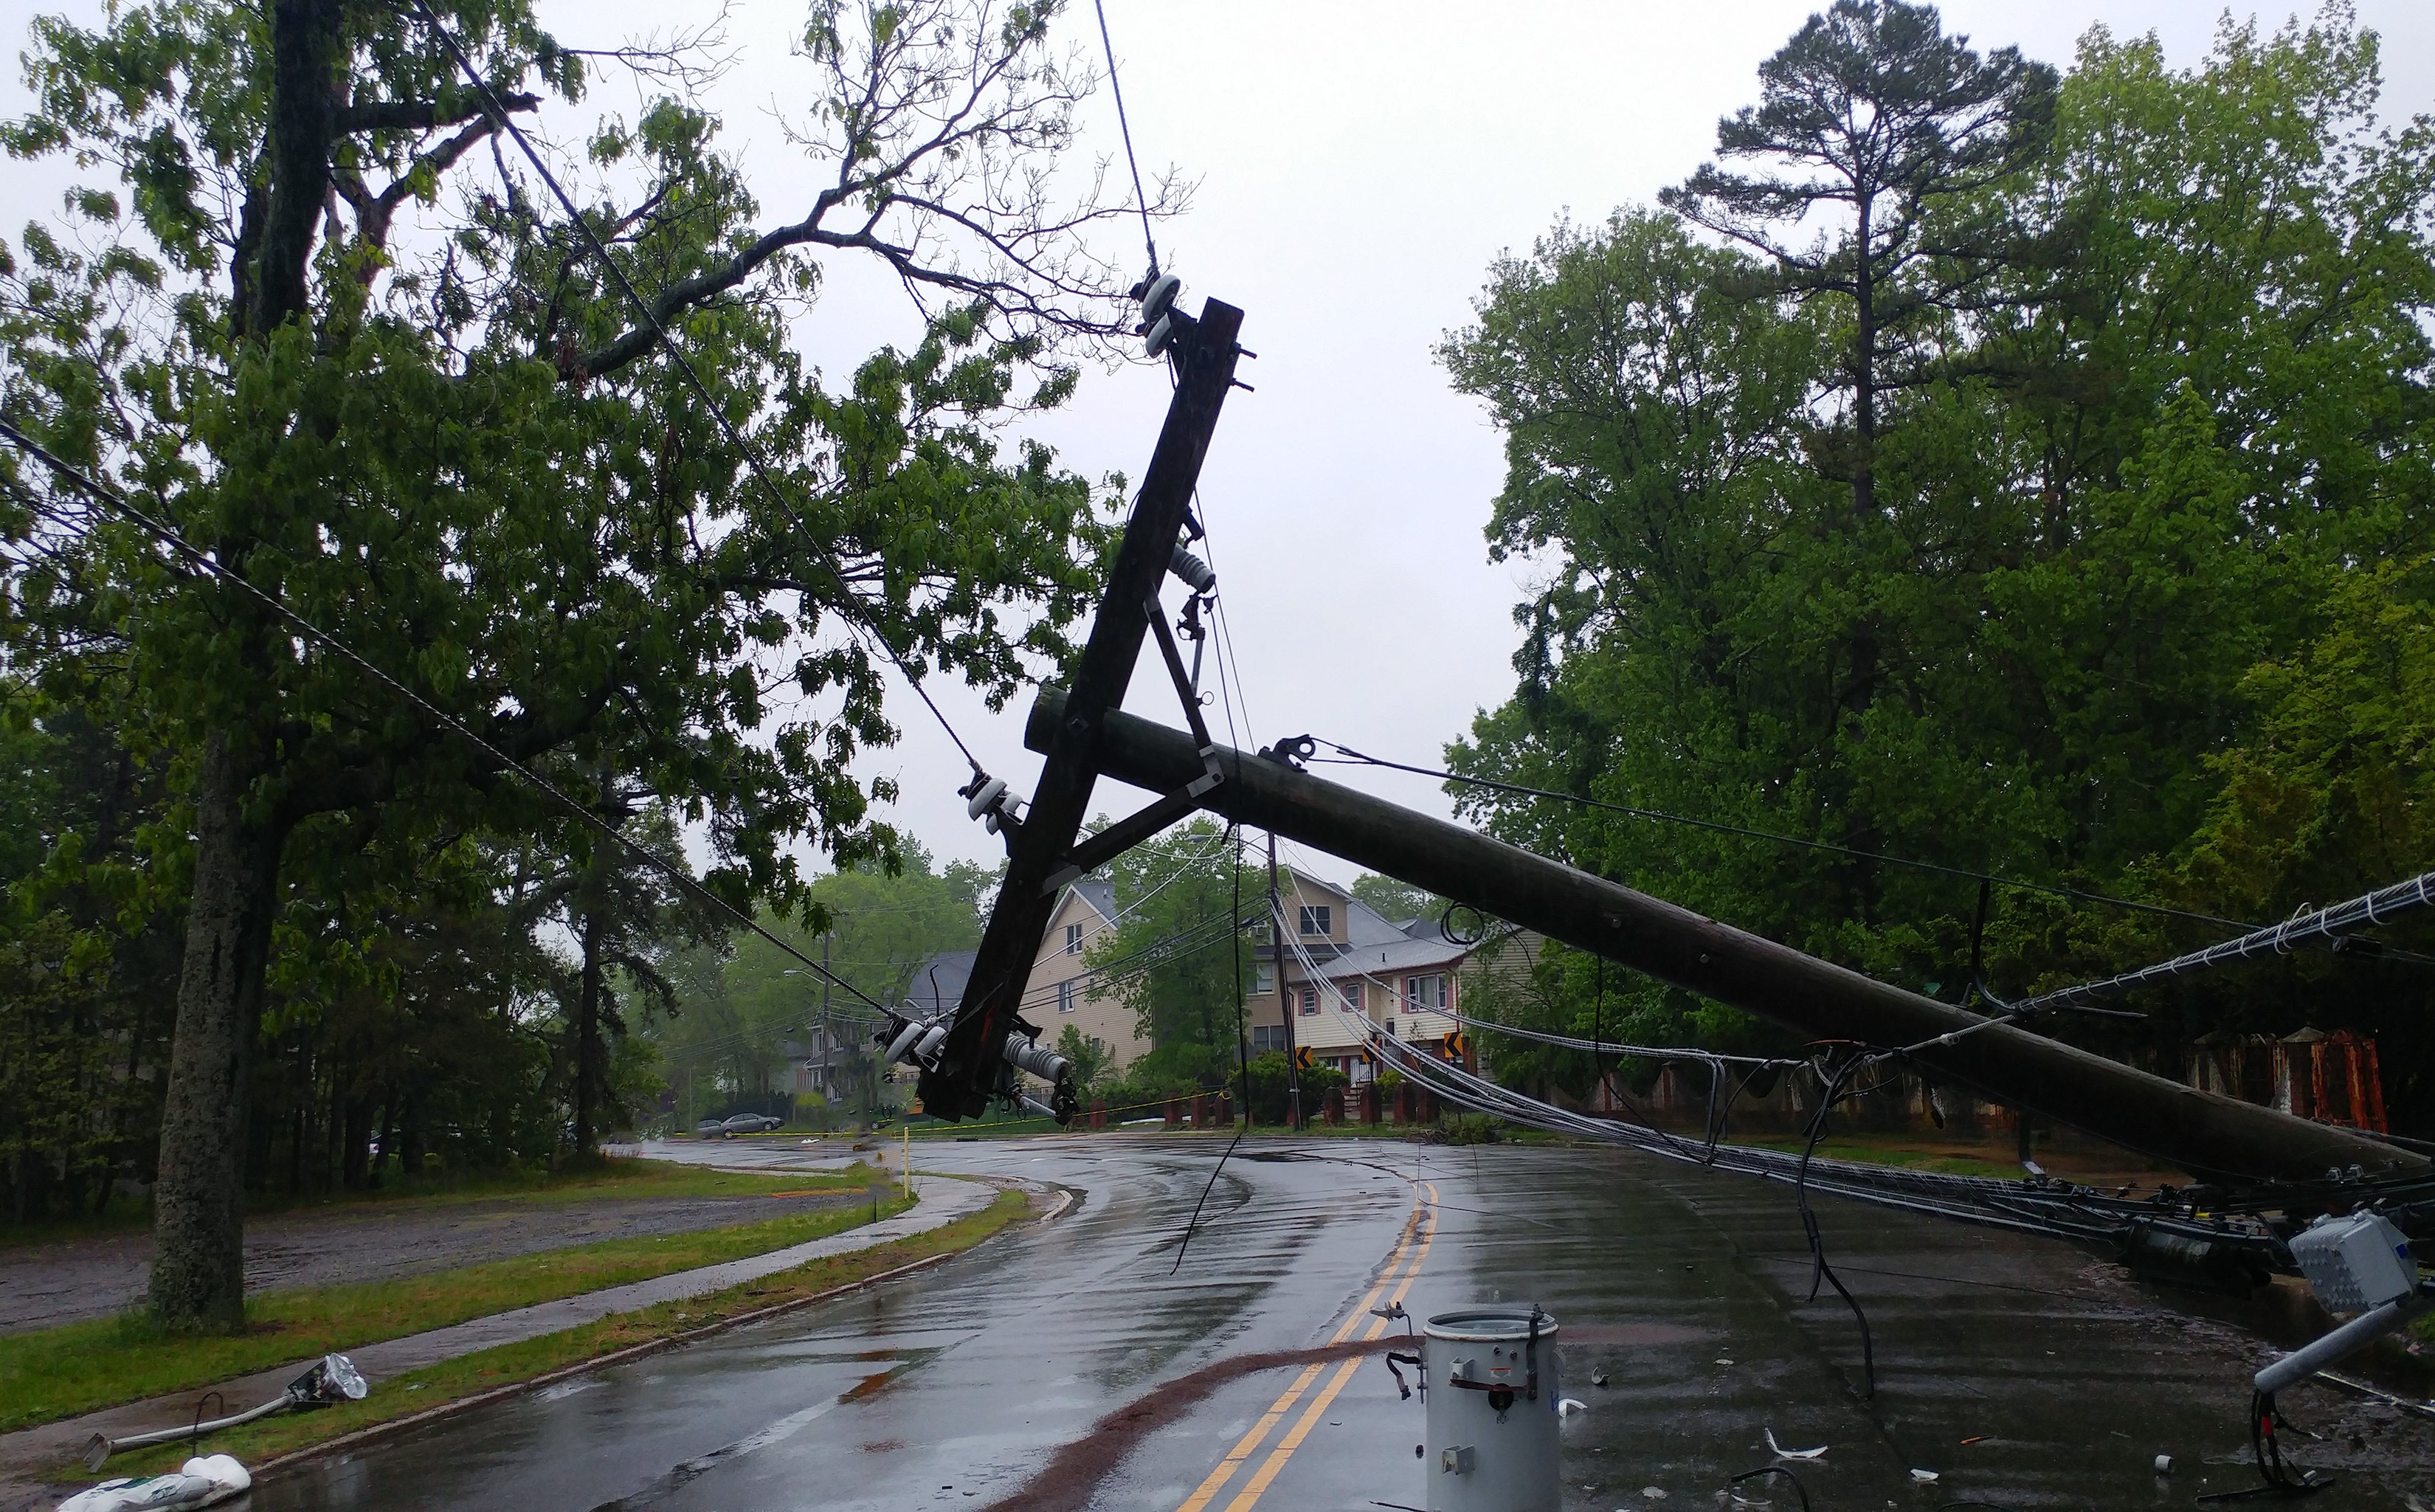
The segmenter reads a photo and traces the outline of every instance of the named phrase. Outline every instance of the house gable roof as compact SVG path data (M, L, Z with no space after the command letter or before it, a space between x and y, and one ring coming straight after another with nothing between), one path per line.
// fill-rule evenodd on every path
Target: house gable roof
M916 968L906 991L907 1000L922 1017L933 1017L941 1013L952 1012L960 1004L977 955L976 948L937 953Z
M1111 924L1117 922L1112 884L1104 879L1086 877L1079 878L1069 885L1069 890Z

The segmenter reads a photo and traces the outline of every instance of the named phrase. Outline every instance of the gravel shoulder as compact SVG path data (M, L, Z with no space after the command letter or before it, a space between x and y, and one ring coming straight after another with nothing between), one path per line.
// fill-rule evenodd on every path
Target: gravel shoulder
M856 1190L778 1196L531 1198L511 1196L385 1208L372 1204L253 1218L247 1225L248 1290L389 1279L609 1240L695 1232L859 1204L866 1199ZM141 1232L0 1249L0 1334L43 1328L122 1312L141 1299L152 1255L152 1237Z

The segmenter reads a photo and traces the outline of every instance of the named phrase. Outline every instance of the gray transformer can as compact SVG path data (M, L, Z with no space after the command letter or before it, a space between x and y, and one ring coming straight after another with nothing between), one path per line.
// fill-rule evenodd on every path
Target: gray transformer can
M1422 1342L1427 1442L1424 1461L1429 1512L1558 1512L1561 1500L1561 1450L1555 1321L1534 1306L1482 1306L1438 1313L1427 1319Z

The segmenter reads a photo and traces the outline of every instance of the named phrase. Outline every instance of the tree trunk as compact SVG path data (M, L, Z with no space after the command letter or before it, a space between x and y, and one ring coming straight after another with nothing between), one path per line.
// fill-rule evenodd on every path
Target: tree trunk
M599 899L596 896L589 901L581 930L582 965L576 1030L574 1122L575 1154L578 1161L588 1160L596 1153L595 1088L601 1080L600 998L603 984L599 955L601 926L597 912Z
M244 810L252 768L231 752L227 733L216 730L207 739L195 796L196 857L167 1091L163 1117L155 1203L155 1253L147 1301L162 1322L177 1330L235 1329L243 1322L242 1176L247 1115L246 1069L259 1018L271 925L277 903L277 863L283 837L275 824L248 818Z

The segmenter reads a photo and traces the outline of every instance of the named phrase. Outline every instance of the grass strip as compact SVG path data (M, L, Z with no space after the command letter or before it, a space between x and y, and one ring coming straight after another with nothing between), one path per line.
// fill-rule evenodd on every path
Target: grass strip
M0 1432L243 1376L281 1364L580 1294L757 1255L859 1226L872 1220L872 1208L857 1202L743 1225L687 1233L613 1240L387 1280L268 1291L249 1298L247 1331L233 1335L168 1334L138 1313L0 1336ZM900 1211L909 1205L901 1199L882 1206L883 1214ZM860 1188L865 1176L858 1171L838 1186ZM787 1178L798 1190L809 1184L799 1173Z
M718 1171L702 1165L636 1157L612 1157L565 1168L444 1174L390 1182L372 1191L329 1193L299 1198L279 1194L257 1196L247 1206L250 1217L343 1215L357 1211L414 1210L502 1199L544 1206L601 1199L634 1200L764 1195L775 1190L816 1187L838 1178ZM149 1226L149 1204L118 1203L107 1214L0 1226L0 1250L141 1230Z
M1024 1217L1034 1201L1021 1191L1002 1191L989 1207L922 1234L841 1256L826 1258L725 1291L615 1315L582 1327L442 1362L375 1384L365 1399L306 1414L282 1415L213 1436L203 1448L234 1455L261 1474L282 1460L339 1439L406 1425L404 1419L441 1416L433 1409L473 1405L470 1399L508 1388L520 1388L610 1362L605 1358L683 1342L785 1308L804 1306L894 1271L967 1250ZM176 1468L192 1451L180 1443L112 1457L110 1475L147 1474Z

